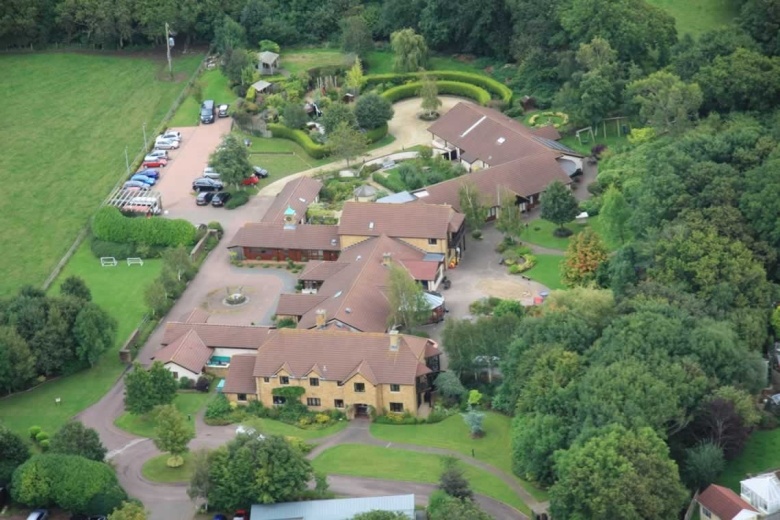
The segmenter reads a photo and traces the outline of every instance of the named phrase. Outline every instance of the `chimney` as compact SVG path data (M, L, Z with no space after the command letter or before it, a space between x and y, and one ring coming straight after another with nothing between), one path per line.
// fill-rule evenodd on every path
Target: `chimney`
M390 351L397 352L399 349L400 338L398 330L394 329L389 332L390 342Z
M326 311L323 309L320 309L316 310L316 327L320 329L325 327L326 321Z
M385 266L389 266L391 263L392 257L392 253L386 252L382 254L382 265Z

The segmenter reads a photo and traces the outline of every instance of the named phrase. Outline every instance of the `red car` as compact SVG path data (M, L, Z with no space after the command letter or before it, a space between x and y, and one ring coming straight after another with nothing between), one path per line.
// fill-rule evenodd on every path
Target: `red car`
M167 160L162 158L159 158L155 160L145 161L142 163L142 167L145 168L152 168L165 167L167 164Z
M259 180L256 176L252 175L253 176L248 177L243 180L241 184L245 186L251 186L256 185L259 181Z

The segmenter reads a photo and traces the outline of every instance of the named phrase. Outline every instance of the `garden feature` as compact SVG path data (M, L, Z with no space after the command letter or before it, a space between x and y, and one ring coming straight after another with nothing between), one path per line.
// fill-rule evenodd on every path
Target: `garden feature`
M569 117L566 113L560 112L543 112L531 115L527 121L530 126L537 127L541 127L551 125L558 129L563 127L569 122Z

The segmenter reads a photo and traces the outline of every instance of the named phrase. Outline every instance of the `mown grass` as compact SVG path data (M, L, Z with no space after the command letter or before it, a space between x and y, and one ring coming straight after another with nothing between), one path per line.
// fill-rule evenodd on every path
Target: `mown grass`
M399 443L428 446L456 451L466 455L472 456L501 470L512 477L511 459L507 454L511 452L511 418L497 413L487 412L484 424L485 436L477 439L472 438L466 425L460 415L455 415L435 424L401 425L370 424L371 435L379 439ZM540 500L547 500L546 492L521 479L516 479L530 493Z
M51 434L73 416L99 400L117 380L126 366L119 361L118 350L138 324L145 313L144 290L160 274L162 260L145 260L143 266L128 266L121 261L116 267L101 267L99 260L92 255L87 241L76 252L50 290L51 294L59 294L59 284L68 276L75 275L84 279L91 290L93 301L102 307L118 321L118 331L114 348L104 353L94 367L50 382L23 393L0 400L0 421L16 432L24 434L30 426L38 425ZM55 407L55 398L61 398L61 404Z
M167 466L167 460L171 457L167 453L154 457L148 460L143 464L141 472L143 477L149 481L163 483L168 483L189 482L194 468L192 462L192 456L190 452L183 454L184 463L181 467L173 468Z
M175 81L168 81L165 60L108 55L41 53L0 56L0 95L3 101L5 118L9 126L3 137L3 160L0 164L0 176L3 180L3 210L0 214L0 240L5 246L0 262L0 295L6 295L23 284L41 285L113 185L125 174L125 147L132 158L143 145L142 124L146 122L147 132L151 132L161 120L202 58L198 54L174 60Z
M719 478L718 483L739 493L740 489L740 481L745 479L749 474L753 475L770 470L775 470L780 467L780 429L772 430L759 430L752 433L740 456L726 464L726 468Z
M442 456L397 449L365 445L343 444L326 450L312 461L315 470L327 473L392 480L437 484L442 468ZM510 486L498 477L475 467L461 463L473 491L493 498L511 506L526 514L530 514L530 510Z
M234 104L236 100L236 95L229 87L228 79L223 75L219 69L212 69L204 72L197 81L201 85L202 91L202 97L204 100L213 99L217 105L222 104ZM196 99L190 94L180 106L169 124L172 127L195 126L199 125L200 105Z
M288 71L293 75L303 72L316 67L337 66L347 66L352 64L348 63L349 57L338 49L318 47L297 47L283 49L280 56L280 67Z
M543 254L535 254L537 262L535 266L522 274L533 280L542 284L551 289L564 289L565 287L561 279L561 263L564 259L564 256Z
M683 34L689 33L695 36L707 31L721 27L730 26L734 24L739 12L738 2L731 0L648 0L649 3L663 9L675 18L678 33Z
M129 412L125 412L113 421L117 427L140 437L155 438L156 421L152 413L141 415L137 415ZM212 393L194 392L179 392L172 403L185 417L189 416L188 423L194 432L195 426L195 415L208 401L212 397Z
M366 59L366 74L382 74L394 72L393 67L394 54L387 49L386 51L374 51L369 53ZM479 68L475 67L471 62L459 60L448 56L439 55L435 55L430 58L428 68L430 70L449 70L476 73L482 72Z

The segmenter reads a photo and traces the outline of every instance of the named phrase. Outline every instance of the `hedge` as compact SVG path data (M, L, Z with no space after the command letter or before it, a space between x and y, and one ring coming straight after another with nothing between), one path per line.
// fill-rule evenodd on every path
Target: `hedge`
M386 136L388 132L388 126L386 123L374 129L366 131L365 135L369 143L374 143L380 140Z
M482 88L498 98L508 105L511 104L513 93L511 89L502 83L492 78L478 74L458 71L429 71L427 72L421 72L397 74L392 73L384 74L369 75L365 76L367 82L367 86L373 86L382 83L388 83L400 85L407 81L420 78L426 74L439 80L450 81L468 84Z
M480 87L465 83L450 81L436 81L439 94L447 94L465 97L473 99L481 105L487 105L491 100L490 93ZM422 85L422 82L413 82L388 89L381 94L385 98L394 103L400 100L417 96Z
M270 123L267 128L271 131L273 137L292 140L301 146L308 155L315 159L321 159L329 154L328 148L324 145L314 142L306 132L302 130L295 130L280 124L276 124ZM369 130L365 134L370 144L380 140L386 136L388 132L388 126L385 124L375 129Z
M104 206L98 210L92 222L92 232L95 238L108 242L141 244L151 246L164 246L173 247L181 245L190 245L194 243L197 231L194 225L184 219L175 219L132 217L124 217L116 207Z

